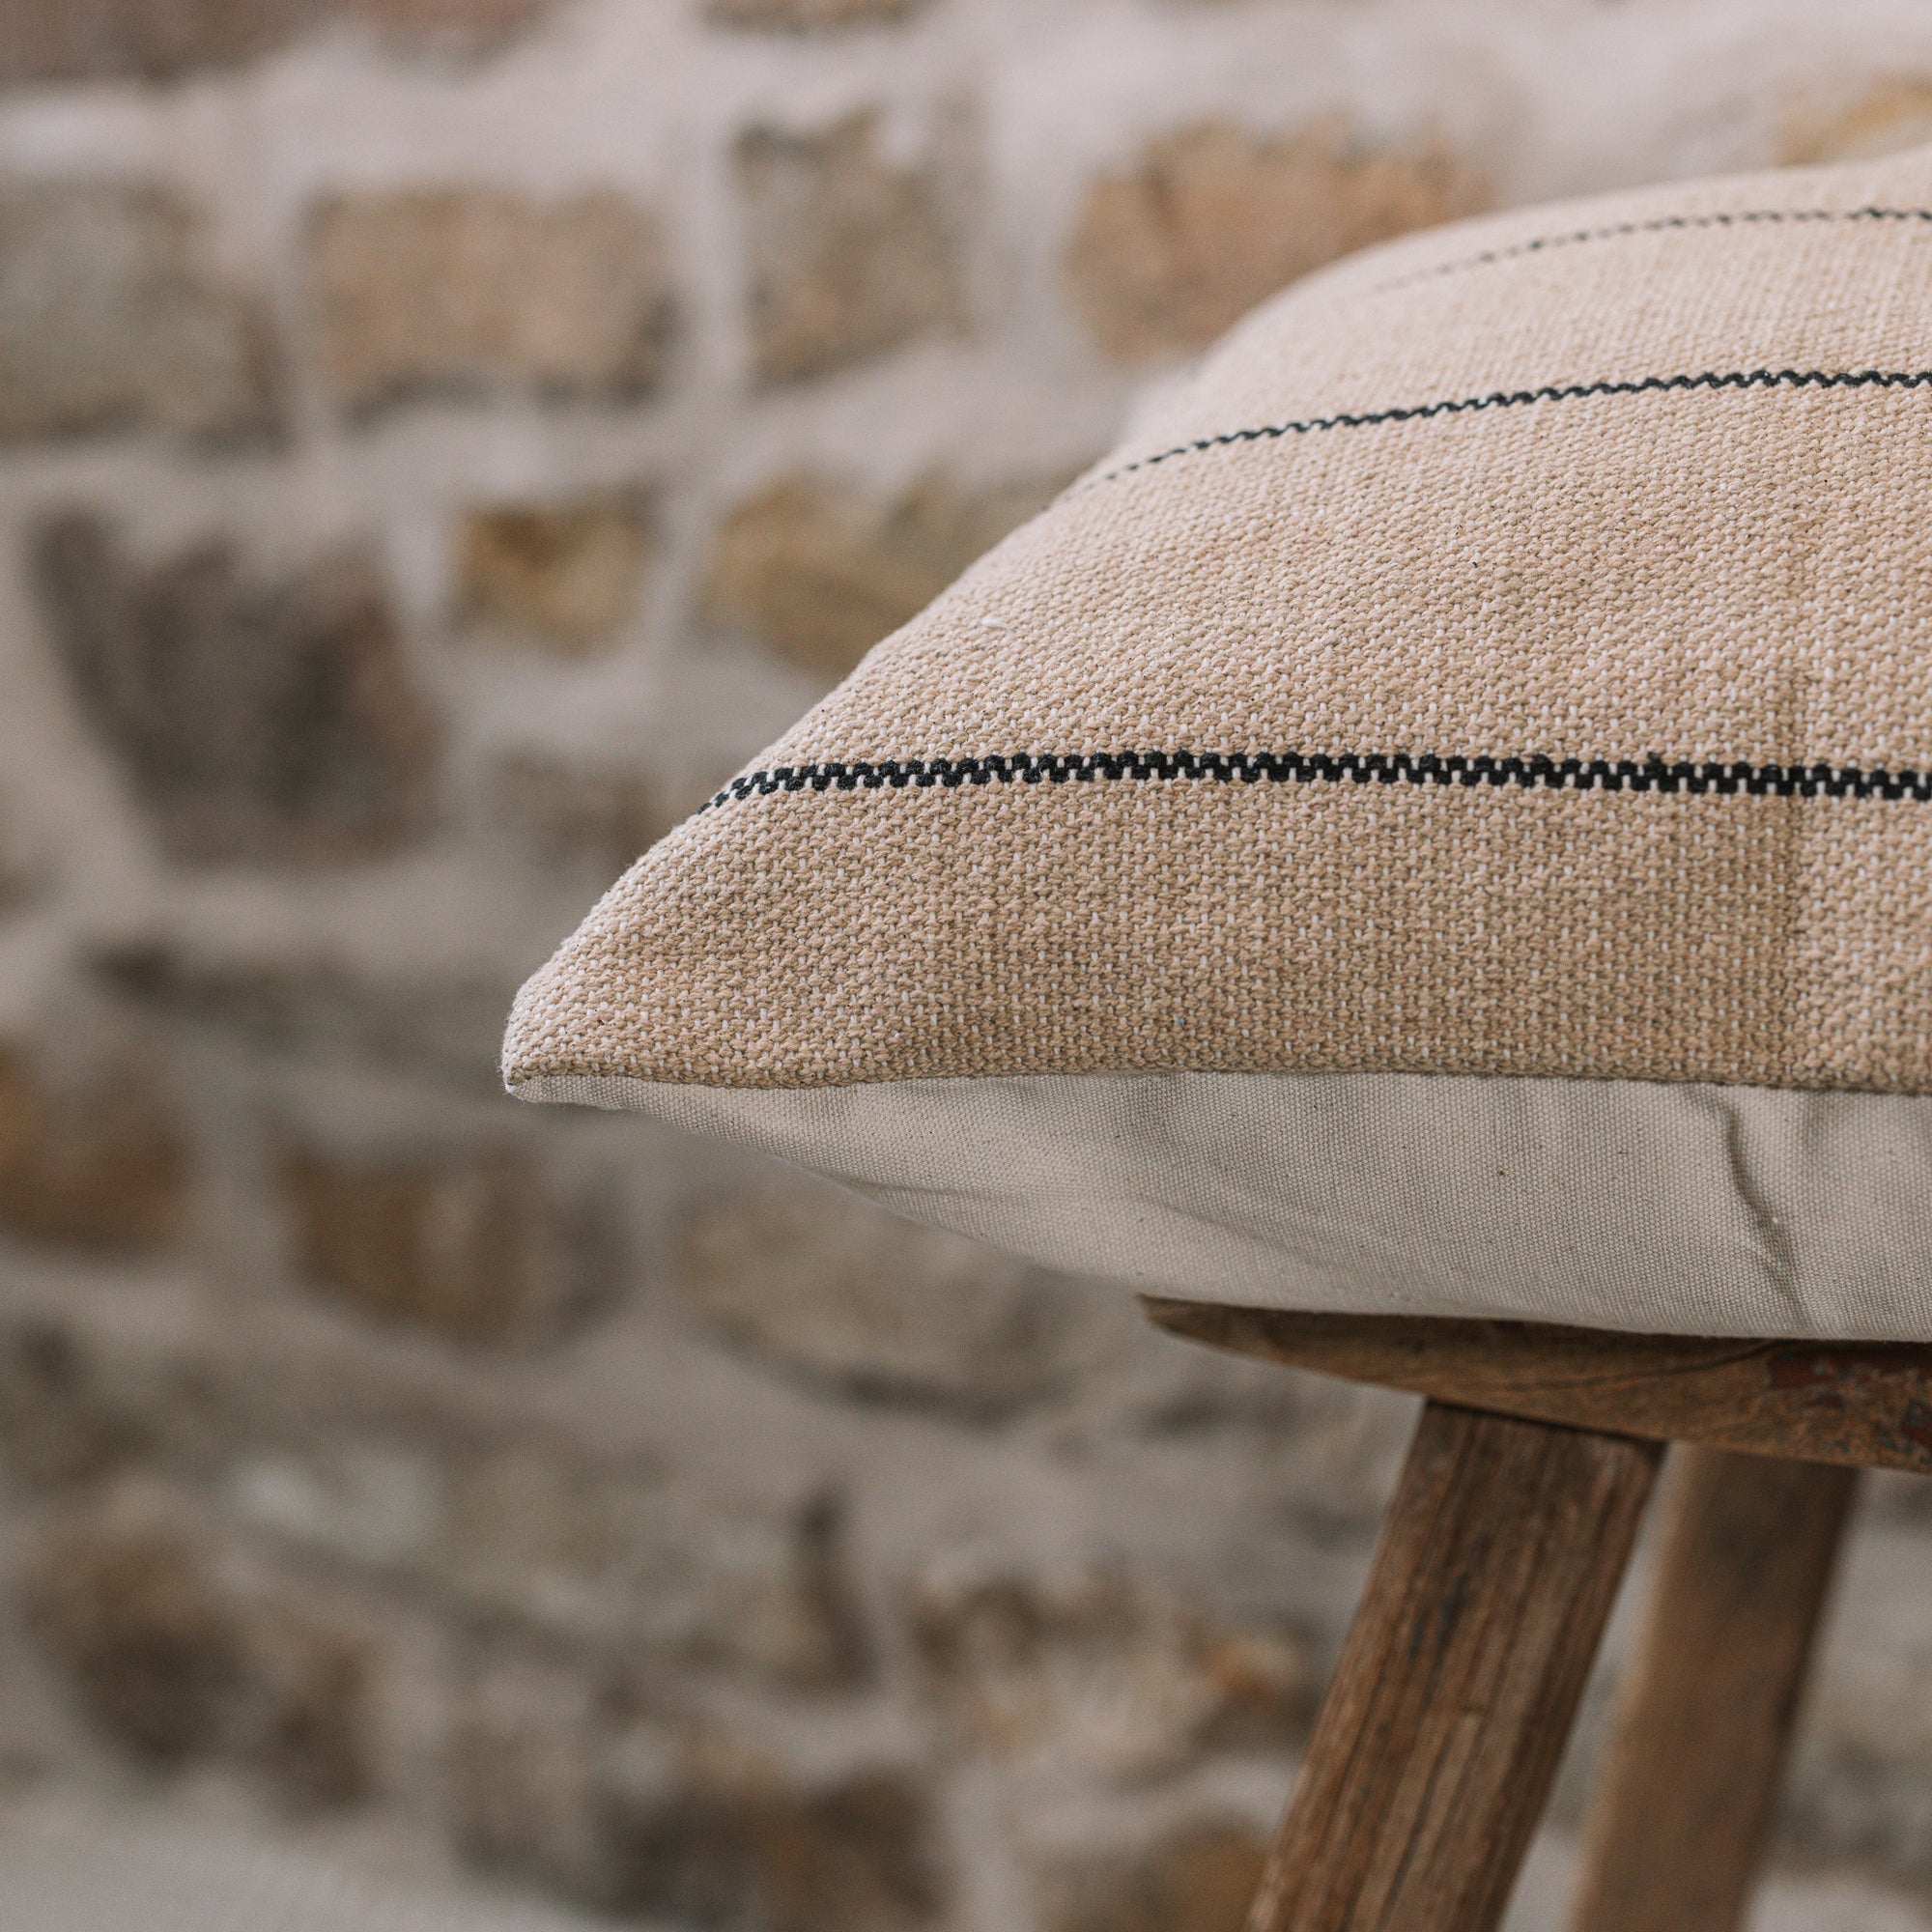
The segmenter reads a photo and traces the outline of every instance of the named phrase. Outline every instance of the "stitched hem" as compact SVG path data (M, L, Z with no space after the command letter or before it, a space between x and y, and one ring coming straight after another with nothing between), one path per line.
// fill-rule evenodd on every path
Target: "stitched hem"
M946 787L990 783L1203 780L1249 782L1342 782L1587 791L1877 799L1932 802L1932 774L1844 766L1667 761L1657 754L1642 761L1509 756L1397 753L1203 753L1181 750L821 761L761 769L740 776L699 808L700 812L747 798L783 793Z
M1560 248L1651 233L1779 224L1792 225L1863 221L1932 225L1932 210L1869 206L1852 210L1752 210L1690 216L1681 215L1620 223L1545 236L1446 262L1376 285L1369 293L1378 294L1409 287L1442 276L1520 259Z
M1099 475L1079 489L1088 490L1175 459L1241 443L1571 400L1675 392L1792 388L1862 388L1916 389L1932 385L1932 371L1835 371L1757 369L1747 371L1718 371L1504 391L1361 412L1350 412L1248 427L1200 438L1135 460Z

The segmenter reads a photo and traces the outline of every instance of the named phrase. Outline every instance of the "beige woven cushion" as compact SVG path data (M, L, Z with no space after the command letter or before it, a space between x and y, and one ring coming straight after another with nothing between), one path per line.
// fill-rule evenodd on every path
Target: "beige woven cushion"
M1517 1315L1639 1329L1932 1338L1932 151L1885 161L1683 185L1449 227L1356 257L1258 310L1085 478L892 639L726 790L634 867L518 1000L506 1048L506 1079L524 1096L634 1107L774 1149L937 1222L1164 1292L1299 1306Z

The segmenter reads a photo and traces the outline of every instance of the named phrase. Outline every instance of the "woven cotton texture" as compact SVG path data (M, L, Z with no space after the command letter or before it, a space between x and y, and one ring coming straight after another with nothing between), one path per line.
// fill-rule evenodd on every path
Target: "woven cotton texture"
M1932 153L1879 163L1733 178L1463 224L1356 257L1258 311L1085 479L891 639L747 773L632 868L517 1003L505 1057L510 1085L587 1076L748 1089L1089 1072L1439 1072L1926 1092L1932 1076Z
M1160 1292L1286 1307L1543 1319L1646 1331L1932 1339L1932 151L1889 161L1696 184L1451 227L1358 257L1259 310L1056 504L986 557L621 881L517 1002L505 1053L508 1083L526 1097L635 1108L797 1159L923 1219Z

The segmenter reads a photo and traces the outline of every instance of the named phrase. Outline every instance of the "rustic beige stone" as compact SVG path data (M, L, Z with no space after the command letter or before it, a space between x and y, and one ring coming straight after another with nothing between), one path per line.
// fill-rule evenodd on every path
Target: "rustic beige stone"
M123 1747L156 1762L174 1763L216 1749L226 1735L243 1669L243 1641L239 1618L209 1572L205 1549L178 1528L159 1522L120 1523L81 1518L53 1536L32 1581L32 1613L46 1649L66 1672L87 1713Z
M1779 144L1779 159L1788 164L1804 164L1879 157L1932 143L1932 75L1904 75L1888 78L1848 98L1842 93L1804 91L1787 107Z
M895 167L881 151L877 114L860 111L820 133L798 134L761 126L741 136L735 158L749 252L751 328L754 372L764 382L782 383L835 372L929 335L956 332L966 327L966 299L954 237L937 164Z
M616 1907L623 1911L674 1923L757 1925L778 1932L909 1932L939 1920L947 1903L932 1801L922 1779L901 1765L866 1766L830 1780L810 1778L728 1740L700 1734L672 1739L639 1726L616 1742L606 1766L605 1786Z
M695 1202L677 1224L674 1252L680 1275L694 1305L719 1333L758 1359L852 1395L939 1407L984 1419L1005 1416L1067 1388L1083 1362L1114 1337L1107 1315L1118 1293L1002 1256L965 1238L913 1224L823 1183L774 1176L762 1183L709 1194Z
M776 1932L907 1932L938 1922L946 1906L931 1802L919 1780L898 1767L862 1770L820 1789L779 1794L753 1807L751 1834L757 1912Z
M494 47L549 12L555 0L339 0L340 12L376 29L384 39L408 48L421 47L468 52Z
M611 1905L617 1889L602 1790L603 1764L611 1748L611 1719L599 1705L599 1687L583 1670L530 1662L495 1664L462 1688L443 1761L455 1841L464 1859L485 1871L601 1907Z
M266 937L237 947L178 927L104 945L90 953L90 963L119 991L157 1017L183 1018L220 1028L230 1038L268 1053L331 1063L357 1063L456 1082L494 1094L501 1089L497 1065L506 988L487 968L412 964L388 970L320 950L304 933Z
M224 1552L204 1514L185 1498L130 1482L62 1515L40 1550L28 1577L29 1611L35 1631L89 1718L119 1746L152 1764L170 1766L223 1756L245 1766L281 1806L305 1812L352 1802L366 1792L371 1759L368 1692L374 1652L365 1633L223 1560Z
M445 1474L446 1507L429 1575L469 1610L509 1615L553 1638L598 1646L788 1690L846 1690L866 1678L870 1646L847 1573L840 1506L830 1492L812 1492L793 1503L752 1498L696 1479L668 1479L662 1471L606 1467L555 1444L525 1444L469 1461Z
M912 1932L940 1918L947 1893L932 1798L916 1773L898 1763L865 1764L830 1780L810 1776L707 1725L636 1717L619 1686L585 1685L582 1674L525 1664L489 1670L469 1690L452 1741L450 1770L459 1841L469 1859L488 1869L540 1883L606 1911L671 1924L769 1926L772 1932Z
M551 1339L586 1312L610 1288L604 1229L574 1244L565 1212L549 1195L535 1163L520 1150L504 1147L349 1158L302 1141L290 1140L276 1168L299 1268L306 1277L347 1305L384 1322L424 1329L460 1343L497 1346Z
M495 767L491 798L496 813L549 862L581 865L611 880L671 828L680 814L669 807L658 782L647 772L595 764L526 749L504 755Z
M651 213L611 190L597 190L548 202L497 190L451 186L341 196L322 204L309 226L308 254L326 379L338 403L358 412L419 394L521 391L563 399L625 402L647 391L660 376L671 315L671 295L659 227Z
M705 0L705 16L724 26L777 31L813 33L908 20L923 10L929 0Z
M183 1129L151 1060L135 1052L112 1055L97 1065L69 1066L59 1082L19 1048L0 1048L0 1226L17 1235L87 1248L123 1249L150 1247L168 1240L184 1223L187 1202L188 1159Z
M1067 278L1075 305L1104 354L1124 362L1203 348L1259 301L1301 275L1370 243L1473 212L1489 200L1488 186L1474 168L1434 136L1392 149L1369 148L1332 118L1282 138L1265 138L1222 121L1205 120L1156 139L1127 170L1102 178L1090 191L1067 248Z
M1206 1819L1173 1828L1151 1846L1066 1861L1050 1874L1042 1888L1045 1932L1240 1932L1259 1886L1266 1845L1253 1828L1240 1821Z
M55 180L0 185L0 441L133 427L153 427L200 438L231 438L270 428L274 412L272 356L265 310L212 264L203 215L181 193L157 181Z
M1313 1710L1315 1673L1309 1646L1299 1634L1286 1630L1232 1631L1182 1605L1159 1586L1117 1569L1089 1567L1049 1575L992 1548L966 1547L935 1555L912 1583L907 1615L917 1650L942 1705L975 1747L1003 1758L1071 1765L1114 1782L1135 1784L1177 1773L1214 1749L1236 1745L1278 1749L1304 1734Z
M321 11L315 0L163 0L163 4L129 5L127 0L10 0L0 11L0 81L13 84L128 76L166 78L201 68L231 66L267 52Z
M460 602L466 617L569 656L580 656L608 639L631 614L640 586L650 533L645 498L638 490L594 491L564 502L481 505L465 514L459 543Z
M355 1804L370 1795L376 1747L371 1735L376 1647L364 1632L321 1614L293 1595L273 1594L242 1605L243 1686L235 1720L238 1752L255 1773L268 1780L281 1808L298 1813L312 1813Z
M365 22L402 44L469 49L493 44L547 9L552 0L9 0L0 10L0 84L124 78L168 79L201 71L231 68L272 52L302 32L345 17Z
M113 529L95 515L78 511L58 516L38 532L32 556L43 608L86 714L126 764L134 790L172 854L190 860L331 861L391 849L418 832L426 816L439 733L427 701L410 673L379 567L364 551L345 549L278 582L250 579L227 544L211 540L151 566L130 559Z
M831 479L797 474L769 486L735 509L719 531L705 586L705 609L712 619L745 629L781 657L827 681L842 675L876 642L903 623L944 586L920 561L895 554L884 539L878 507L859 493Z
M852 1690L870 1682L873 1644L852 1574L842 1501L837 1490L804 1480L792 1494L751 1494L712 1478L696 1458L602 1456L568 1427L544 1430L489 1401L464 1425L439 1407L422 1416L428 1427L402 1441L354 1421L337 1433L249 1445L225 1465L227 1507L308 1563L376 1569L448 1624L504 1631L554 1657L630 1659L659 1678L728 1683L740 1693ZM481 1386L494 1399L516 1387L499 1361ZM10 1387L0 1350L0 1392Z
M38 897L48 883L46 858L42 841L25 829L16 802L0 793L0 914L14 910Z
M23 1315L0 1326L0 1452L10 1480L30 1492L98 1479L128 1456L154 1447L146 1416L137 1419L122 1410L100 1386L97 1363L70 1321L46 1316Z
M1068 478L1029 478L985 488L969 488L943 474L931 473L895 500L884 501L832 476L799 471L764 487L729 513L715 540L703 589L703 607L712 621L749 632L774 653L812 675L829 680L844 674L875 643L913 616L978 556L1050 501Z
M209 1469L248 1428L262 1394L259 1383L244 1374L239 1383L212 1360L206 1334L189 1332L189 1324L153 1319L153 1301L128 1320L141 1300L140 1277L118 1264L107 1280L92 1275L102 1292L75 1291L76 1273L44 1274L14 1267L11 1284L35 1283L41 1293L0 1317L0 1460L12 1494L40 1506L107 1493L115 1485L164 1469Z

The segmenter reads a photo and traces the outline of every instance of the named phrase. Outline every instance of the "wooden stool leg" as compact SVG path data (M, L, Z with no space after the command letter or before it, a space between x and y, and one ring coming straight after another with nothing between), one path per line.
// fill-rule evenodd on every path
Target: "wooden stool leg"
M1789 1736L1857 1478L1853 1469L1708 1450L1684 1450L1655 1598L1624 1694L1617 1731L1587 1829L1583 1870L1572 1922L1577 1932L1735 1932L1748 1904L1784 1765Z
M1249 1920L1249 1932L1493 1932L1543 1806L1662 1452L1657 1443L1476 1413L1433 1403L1425 1407L1369 1577Z

